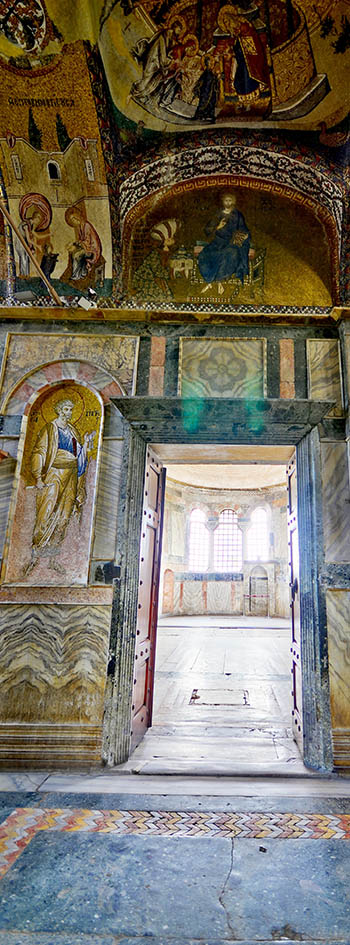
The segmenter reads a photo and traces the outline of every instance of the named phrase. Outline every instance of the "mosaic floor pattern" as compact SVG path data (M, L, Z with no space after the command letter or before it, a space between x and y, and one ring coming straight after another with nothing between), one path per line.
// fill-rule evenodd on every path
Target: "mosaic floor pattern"
M329 815L313 813L303 815L291 813L230 813L178 811L157 811L61 809L19 808L10 814L0 826L0 879L7 872L36 834L40 831L78 832L89 833L197 838L201 837L259 839L350 840L350 814Z

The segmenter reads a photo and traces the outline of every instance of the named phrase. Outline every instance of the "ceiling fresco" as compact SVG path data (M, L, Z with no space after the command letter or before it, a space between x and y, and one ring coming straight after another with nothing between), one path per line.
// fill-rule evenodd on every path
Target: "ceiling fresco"
M58 53L63 44L81 40L99 43L109 85L115 105L124 116L151 129L175 131L211 124L229 126L263 123L268 127L322 128L321 122L328 128L347 118L350 105L350 88L346 80L350 42L350 0L228 0L78 0L73 4L64 0L0 0L0 53L9 59L27 59L32 66Z
M320 1L313 3L289 0L136 0L106 3L101 21L100 46L114 101L123 114L152 128L175 131L182 127L199 127L205 124L228 125L263 123L267 126L315 128L323 121L328 126L344 118L349 110L349 90L345 81L347 65L345 53L350 41L349 3ZM117 57L124 67L118 75Z
M350 0L155 0L4 0L0 0L0 301L59 305L143 308L226 313L237 307L280 306L328 307L348 299L350 292L350 237L346 214L350 148L349 100Z

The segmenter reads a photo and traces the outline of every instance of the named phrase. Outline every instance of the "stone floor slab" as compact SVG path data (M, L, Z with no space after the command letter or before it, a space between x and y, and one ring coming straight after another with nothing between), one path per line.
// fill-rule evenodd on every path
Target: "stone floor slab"
M226 939L227 924L225 911L219 898L230 868L231 844L229 840L201 839L197 845L191 840L101 835L68 834L56 833L38 833L2 881L1 888L2 897L1 920L2 930L13 929L15 917L17 929L39 932L48 931L91 934L150 937L154 936Z

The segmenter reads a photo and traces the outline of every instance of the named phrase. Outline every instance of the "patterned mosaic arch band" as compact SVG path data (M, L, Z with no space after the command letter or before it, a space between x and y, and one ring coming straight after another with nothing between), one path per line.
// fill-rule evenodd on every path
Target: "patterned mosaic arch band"
M0 382L1 388L1 400L0 411L7 410L10 399L15 398L20 413L23 405L28 400L32 392L47 384L64 379L82 380L91 384L98 391L105 390L107 399L115 393L109 393L110 385L114 383L121 394L132 395L135 387L139 342L137 337L109 334L96 337L91 347L91 335L78 333L71 336L68 343L65 334L35 332L31 333L8 332L2 361ZM11 402L10 412L17 412L15 404Z
M86 362L69 361L47 364L41 368L30 373L13 389L8 394L1 407L2 411L10 415L17 415L28 412L33 397L39 390L43 390L60 381L73 381L93 387L101 396L105 404L113 397L126 394L121 387L111 376L94 365Z
M335 182L330 175L291 157L260 148L251 148L236 145L231 147L227 146L213 146L184 151L154 162L144 169L133 174L121 185L120 214L122 225L127 216L140 200L166 187L170 187L177 183L190 182L192 178L206 178L208 182L212 176L230 175L238 181L244 178L252 178L259 182L266 181L271 188L286 187L308 198L312 194L315 205L325 208L335 220L339 238L340 238L344 209L344 195L340 185Z

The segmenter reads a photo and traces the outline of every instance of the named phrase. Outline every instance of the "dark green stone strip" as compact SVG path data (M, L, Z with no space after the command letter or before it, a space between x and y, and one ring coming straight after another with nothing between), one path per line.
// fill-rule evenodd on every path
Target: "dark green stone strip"
M295 378L295 395L297 399L307 399L308 395L307 372L306 344L305 339L295 338L294 343L294 356Z
M179 358L179 339L174 339L172 338L167 340L166 345L165 367L164 384L164 396L176 396L178 392L178 380Z
M319 426L319 434L321 440L336 441L344 441L346 438L346 422L345 418L327 418L322 420Z
M320 583L326 588L328 587L334 589L343 589L350 590L350 564L328 564L323 567L320 577Z
M280 396L280 354L279 341L275 340L267 340L267 387L266 396L269 398L274 398L278 399Z
M149 387L150 362L151 352L151 337L141 337L140 342L137 374L136 389L136 394L142 396L147 395Z

